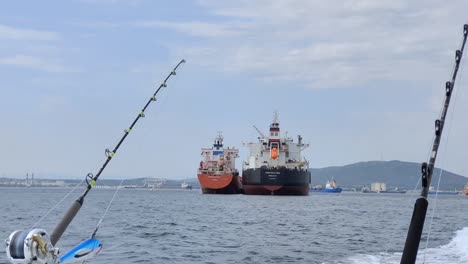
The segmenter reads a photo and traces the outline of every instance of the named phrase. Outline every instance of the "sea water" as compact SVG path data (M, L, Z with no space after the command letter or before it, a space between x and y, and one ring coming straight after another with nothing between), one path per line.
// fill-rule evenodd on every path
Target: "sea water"
M379 194L369 193L313 194L303 197L285 196L204 195L198 190L140 190L122 189L117 195L96 236L104 243L103 251L89 263L293 263L399 263L414 203L416 196L409 194ZM448 196L439 196L436 201L431 197L418 263L454 263L468 263L468 196ZM35 225L51 232L72 202L84 189L78 189L57 206L57 202L71 191L65 188L0 188L0 239L6 238L14 230L30 228ZM58 244L63 253L91 235L113 195L115 190L95 189L90 192L82 208ZM0 263L7 263L5 248L0 246ZM53 206L57 207L39 223L38 222Z

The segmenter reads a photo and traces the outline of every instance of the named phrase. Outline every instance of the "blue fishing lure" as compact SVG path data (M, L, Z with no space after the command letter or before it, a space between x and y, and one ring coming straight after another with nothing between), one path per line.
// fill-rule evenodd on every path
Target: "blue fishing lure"
M70 263L80 261L84 261L89 259L95 256L100 252L102 248L102 244L101 241L93 238L84 241L79 244L69 251L59 259L59 263Z

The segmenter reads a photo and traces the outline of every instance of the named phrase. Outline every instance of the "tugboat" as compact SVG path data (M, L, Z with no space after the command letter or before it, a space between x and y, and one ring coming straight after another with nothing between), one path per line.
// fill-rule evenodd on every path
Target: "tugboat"
M192 189L192 185L189 184L184 181L184 182L181 183L181 189L193 190Z
M363 193L370 193L371 192L368 186L367 185L363 185L365 186L362 186L361 191Z
M223 143L223 137L220 132L219 132L211 148L203 148L201 154L203 159L200 163L198 171L198 178L203 194L237 194L242 193L242 184L240 178L239 173L235 167L235 160L238 156L239 150L234 148L224 148Z
M293 139L287 137L281 138L278 116L276 112L274 119L270 126L270 136L266 137L254 126L261 136L258 143L247 143L250 150L250 155L247 161L244 162L242 180L244 193L248 195L303 195L305 196L309 194L309 186L311 179L311 174L308 161L301 157L301 151L308 147L308 144L304 144L300 135L298 137L298 142L294 144Z
M459 194L459 191L456 190L452 191L436 190L435 190L433 186L430 186L428 194L431 195L436 195L434 194L441 195L455 195Z
M406 190L401 190L400 188L396 187L392 190L387 190L386 193L390 193L405 194L406 192Z
M309 192L313 192L332 193L340 193L342 192L342 188L338 187L336 181L334 180L327 181L327 182L324 189L321 185L315 186L309 190L311 191Z

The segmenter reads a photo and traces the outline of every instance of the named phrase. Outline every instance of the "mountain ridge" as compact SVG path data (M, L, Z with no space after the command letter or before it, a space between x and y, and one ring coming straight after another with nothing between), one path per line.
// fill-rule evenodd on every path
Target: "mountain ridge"
M365 185L369 185L374 182L385 182L388 188L395 187L410 189L415 187L421 176L421 164L419 163L395 160L389 161L365 161L339 166L333 166L321 168L312 168L312 185L322 185L329 179L335 179L340 186L347 187L353 187L357 188ZM457 189L462 189L464 184L468 183L468 178L451 172L446 170L442 170L442 178L439 188L448 190ZM441 169L435 168L433 174L432 185L436 185Z

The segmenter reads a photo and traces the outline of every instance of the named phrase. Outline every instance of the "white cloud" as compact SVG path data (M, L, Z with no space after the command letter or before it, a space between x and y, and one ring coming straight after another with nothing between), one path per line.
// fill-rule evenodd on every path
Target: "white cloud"
M193 36L210 37L226 37L235 36L240 34L240 27L232 24L228 25L216 24L212 23L200 22L171 22L148 20L150 21L139 21L132 24L137 27L154 28L164 28L176 30Z
M2 25L0 23L0 39L2 43L0 46L0 66L11 66L32 69L45 72L56 73L77 72L77 70L63 64L58 56L62 46L60 43L60 36L58 33L50 31L42 31Z
M24 29L2 25L0 23L0 39L14 40L37 41L49 41L58 40L59 36L57 33L48 31L41 31L28 29Z
M206 0L198 2L216 18L216 22L173 22L146 21L146 26L172 28L191 36L205 37L205 41L194 46L192 41L176 43L175 53L217 71L225 71L241 73L250 72L265 80L292 80L304 82L305 86L319 88L355 86L378 80L407 81L416 82L423 85L437 81L444 77L452 62L452 54L461 38L461 25L467 21L464 10L468 10L468 2L456 1L448 3L436 1L387 1L351 0L336 2L302 0L280 1L247 1L225 2Z
M89 4L114 4L119 2L119 0L77 0L77 2L79 2Z
M32 56L22 55L17 55L10 57L0 58L0 65L5 65L26 68L43 71L47 72L58 73L73 72L77 72L77 70L65 66L59 63L50 61L42 58Z
M88 5L100 5L107 6L111 5L120 6L125 6L129 7L134 8L138 7L145 2L147 2L147 0L75 0L75 2L76 2Z
M56 112L58 108L59 109L64 109L67 104L68 106L69 102L69 101L67 97L59 95L43 95L39 100L39 104L38 106L40 110L47 113L52 112Z
M121 27L122 26L118 23L105 21L72 21L66 23L70 25L94 29L103 29L107 30L112 29L117 29ZM84 36L91 36L95 34L89 33L85 33Z

